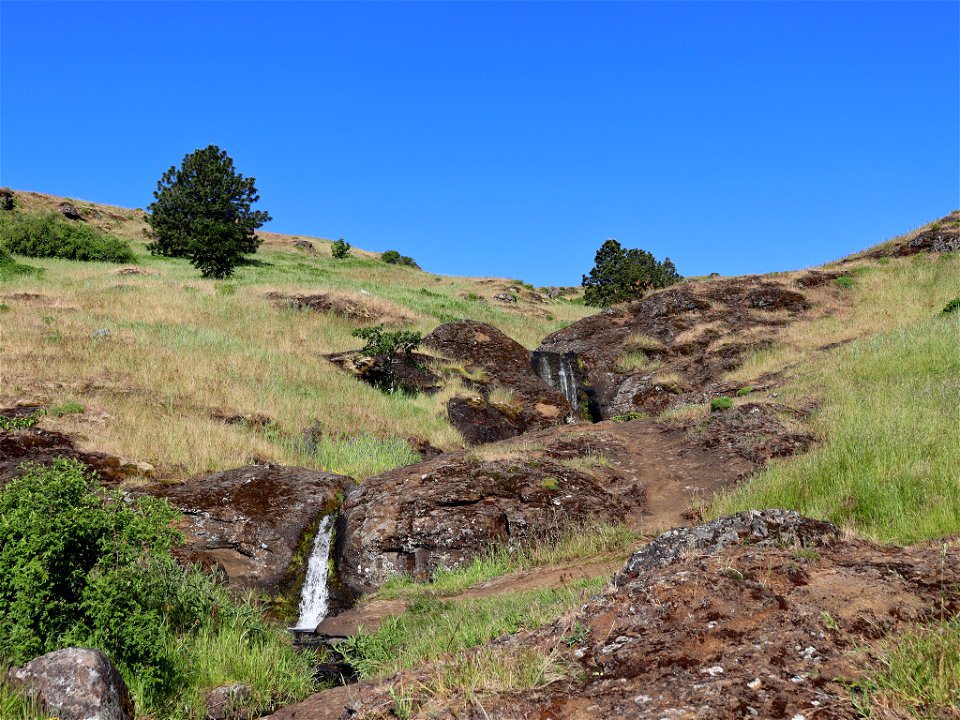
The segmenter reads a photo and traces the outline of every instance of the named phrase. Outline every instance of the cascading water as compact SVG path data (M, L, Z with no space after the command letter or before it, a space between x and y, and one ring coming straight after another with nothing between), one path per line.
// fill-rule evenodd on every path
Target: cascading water
M330 548L334 525L334 515L327 515L322 519L315 538L312 553L308 561L306 576L304 581L299 608L299 619L294 629L312 632L326 616L329 597L327 583L328 563Z
M580 413L580 400L579 395L581 383L580 374L576 365L576 355L572 353L561 353L542 351L534 351L532 359L532 364L538 376L551 386L563 393L571 409L571 418L576 418Z

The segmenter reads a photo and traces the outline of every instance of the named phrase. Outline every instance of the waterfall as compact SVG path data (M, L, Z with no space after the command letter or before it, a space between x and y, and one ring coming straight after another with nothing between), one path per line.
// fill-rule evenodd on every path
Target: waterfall
M299 608L299 619L294 629L313 632L325 616L328 608L328 591L327 584L328 562L335 515L327 515L322 520L317 530L312 553L308 561L306 576L304 581Z
M580 413L580 402L579 393L581 382L579 369L576 365L576 353L561 353L545 351L534 351L532 361L536 374L548 384L561 392L565 397L571 409L571 417L578 417Z

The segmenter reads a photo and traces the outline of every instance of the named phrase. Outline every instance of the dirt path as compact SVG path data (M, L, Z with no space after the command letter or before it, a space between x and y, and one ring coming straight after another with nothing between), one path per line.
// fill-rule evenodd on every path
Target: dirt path
M558 588L567 586L580 580L612 575L622 567L624 559L618 555L580 562L574 561L513 572L470 587L456 594L443 596L443 600L456 601L487 597L508 593L547 588ZM374 596L371 600L359 604L338 615L325 619L317 629L317 634L333 638L349 637L362 629L366 632L374 632L386 618L404 612L409 602L404 599L379 599Z

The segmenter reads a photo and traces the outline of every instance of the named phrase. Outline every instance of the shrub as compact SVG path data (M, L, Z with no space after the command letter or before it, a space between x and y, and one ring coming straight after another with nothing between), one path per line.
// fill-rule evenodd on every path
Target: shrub
M342 238L340 238L331 245L331 255L336 259L344 259L350 256L351 245Z
M733 401L730 397L723 396L711 400L710 407L711 412L717 412L729 409L733 406Z
M381 256L382 261L388 264L394 264L407 266L419 269L419 266L411 257L402 255L397 250L386 250Z
M842 276L835 279L834 281L837 286L845 289L849 289L855 286L856 282L853 277L847 276Z
M44 413L41 409L29 415L14 417L0 416L0 430L11 431L29 429L38 423Z
M421 333L414 331L404 331L386 332L383 325L373 327L357 328L352 332L352 336L365 340L365 345L361 348L361 352L367 355L393 355L400 352L406 355L411 354L420 344L422 340Z
M581 284L585 288L583 304L604 307L634 298L641 297L650 290L665 287L682 279L669 257L660 262L649 252L638 249L624 249L615 239L608 239L597 252L595 258L595 265L588 275L584 275Z
M10 253L32 257L58 258L71 260L127 263L135 261L135 255L127 243L119 238L103 233L85 224L66 220L53 212L16 215L5 219L0 226L0 239Z
M20 275L35 274L40 274L43 272L41 268L36 268L16 262L7 249L2 245L0 245L0 281L6 280Z
M648 418L648 414L641 411L631 411L625 414L617 415L610 418L613 422L629 422L635 420Z
M170 553L180 534L171 526L176 512L164 501L148 497L130 500L117 491L105 490L77 461L58 459L49 467L23 466L20 475L0 490L0 665L25 662L43 653L73 645L99 648L110 657L134 693L140 717L197 717L202 710L201 688L225 679L250 684L261 707L298 699L311 690L309 655L296 657L282 629L269 627L249 600L236 603L222 586L199 570L181 568Z
M736 397L743 397L752 394L753 390L752 386L746 386L737 390Z
M941 312L941 315L947 315L952 313L956 313L960 312L960 295L947 303Z
M217 146L211 145L184 156L180 168L171 166L158 182L148 220L157 239L148 246L152 253L170 257L185 257L207 277L222 278L230 276L246 254L255 253L261 241L254 231L272 218L266 212L252 209L252 205L259 200L254 178L247 178L236 172L231 158Z

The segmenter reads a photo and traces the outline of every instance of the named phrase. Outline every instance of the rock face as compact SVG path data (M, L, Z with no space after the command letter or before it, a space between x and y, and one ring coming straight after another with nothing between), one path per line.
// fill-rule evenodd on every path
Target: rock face
M536 690L484 694L481 706L452 696L440 703L410 688L430 688L446 670L441 663L356 687L350 695L323 693L276 713L275 720L348 716L344 710L366 718L388 718L393 708L391 689L405 687L417 718L434 717L577 720L590 717L635 719L684 718L854 719L862 716L849 685L877 662L878 640L917 623L955 614L960 608L960 550L951 547L945 559L941 544L899 548L843 538L834 526L781 510L741 513L696 527L669 531L632 556L608 588L546 628L495 640L491 645L500 656L529 651L550 659L562 677ZM938 717L952 717L950 708L942 708Z
M213 474L177 485L154 485L144 489L143 493L167 499L184 514L183 529L188 544L180 552L185 558L206 567L222 567L229 581L236 586L272 592L287 590L293 579L291 561L304 536L323 516L336 510L340 494L350 486L351 479L343 476L295 467L255 465Z
M531 368L531 352L490 324L465 320L440 325L424 338L423 345L446 357L463 364L469 376L482 379L469 381L477 394L471 398L454 397L448 405L448 414L451 422L471 444L481 444L564 423L571 412L564 396L541 379ZM491 393L496 387L508 391L512 396L512 402L500 403L491 400Z
M631 510L638 510L644 503L643 489L635 488L631 495L613 493L595 476L548 458L525 463L521 457L484 460L460 452L370 478L346 497L343 507L343 529L338 528L335 555L339 580L355 594L373 591L392 575L405 574L425 582L437 568L451 568L467 564L473 558L497 546L514 547L539 538L547 538L591 521L622 522Z
M12 668L8 673L8 679L41 702L47 712L63 720L134 720L134 707L123 679L107 658L101 651L81 648L67 648L38 657L21 668Z
M812 303L796 284L752 277L723 280L688 281L647 296L639 301L601 311L548 336L534 354L534 362L543 377L552 376L551 383L564 389L565 395L596 420L639 411L655 413L683 401L700 402L728 389L722 384L725 373L739 366L745 354L770 345L779 329L810 311ZM564 377L573 384L572 389L562 385ZM825 288L820 293L831 293L834 288Z
M98 473L101 481L106 484L117 484L126 477L127 473L120 458L101 453L80 451L75 446L71 438L61 433L34 428L11 431L0 430L0 488L17 475L17 469L25 463L51 464L57 457L76 459Z

